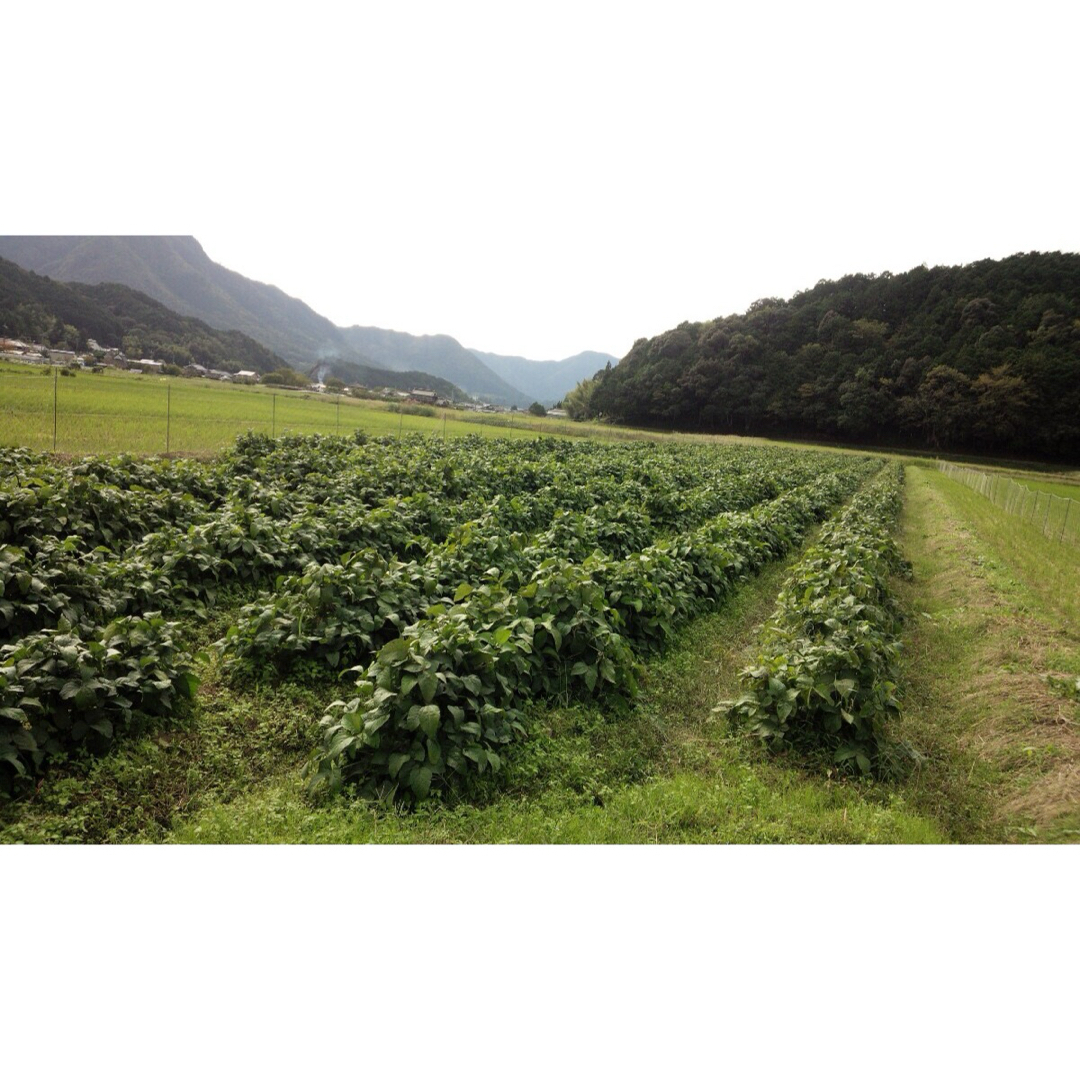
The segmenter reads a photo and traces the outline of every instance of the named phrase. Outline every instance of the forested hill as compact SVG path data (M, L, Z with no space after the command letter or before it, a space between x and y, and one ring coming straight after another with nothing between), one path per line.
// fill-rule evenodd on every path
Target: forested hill
M22 269L13 263L0 258L0 334L30 341L42 341L61 348L85 349L89 338L95 339L101 346L121 348L130 358L151 357L184 366L192 362L229 371L247 369L265 373L285 366L284 361L270 350L240 332L216 330L198 319L178 314L152 298L126 286L114 284L63 284Z
M1031 253L955 267L918 267L902 274L854 274L837 281L824 281L786 301L773 298L756 301L747 312L702 323L685 323L655 338L639 340L617 366L597 374L585 397L589 413L636 425L687 430L820 438L1040 456L1076 462L1080 457L1080 254Z

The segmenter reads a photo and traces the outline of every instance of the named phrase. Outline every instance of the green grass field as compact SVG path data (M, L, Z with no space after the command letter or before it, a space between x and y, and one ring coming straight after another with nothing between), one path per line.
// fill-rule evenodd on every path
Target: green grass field
M450 437L473 433L489 436L531 438L541 435L628 438L631 433L596 424L580 424L517 413L483 415L440 409L434 418L391 412L387 404L328 394L275 390L271 387L234 385L194 379L170 378L109 370L97 375L82 370L73 377L56 377L51 369L0 361L0 444L71 454L211 454L232 444L238 434L249 431L271 434L294 434L367 432L374 435L404 432L422 432Z

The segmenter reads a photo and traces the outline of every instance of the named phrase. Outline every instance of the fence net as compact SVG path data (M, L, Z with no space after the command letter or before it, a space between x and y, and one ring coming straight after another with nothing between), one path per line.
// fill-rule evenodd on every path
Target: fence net
M1008 476L984 472L939 461L938 468L947 475L984 496L1005 512L1026 521L1050 540L1080 546L1080 501L1059 496L1051 492L1031 488Z

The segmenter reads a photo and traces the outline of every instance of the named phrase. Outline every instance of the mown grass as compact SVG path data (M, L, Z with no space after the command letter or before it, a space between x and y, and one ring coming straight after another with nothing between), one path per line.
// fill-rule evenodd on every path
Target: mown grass
M914 566L913 582L901 587L912 613L905 638L907 698L902 730L925 754L923 766L911 784L910 805L938 820L955 840L1074 840L1080 800L1080 708L1055 689L1046 676L1055 673L1080 673L1080 639L1076 617L1078 569L1067 548L1050 542L969 489L932 469L910 469L902 528L903 545Z
M1080 626L1080 552L1075 546L1044 536L1038 522L1029 522L1020 517L1006 513L983 496L942 474L936 474L933 485L946 499L951 510L955 512L975 535L992 549L1026 587L1039 597L1040 604L1075 626Z

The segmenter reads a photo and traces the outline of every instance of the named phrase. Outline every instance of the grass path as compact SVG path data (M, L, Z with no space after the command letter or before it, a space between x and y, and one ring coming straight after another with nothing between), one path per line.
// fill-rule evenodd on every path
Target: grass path
M909 468L902 541L916 573L904 593L913 613L905 639L908 688L904 724L907 735L928 754L925 768L912 782L912 804L942 821L952 839L973 841L1034 840L1070 841L1080 833L1080 705L1056 689L1046 676L1080 675L1080 636L1075 615L1080 572L1063 548L1041 547L1038 532L1002 515L991 503L932 469Z

